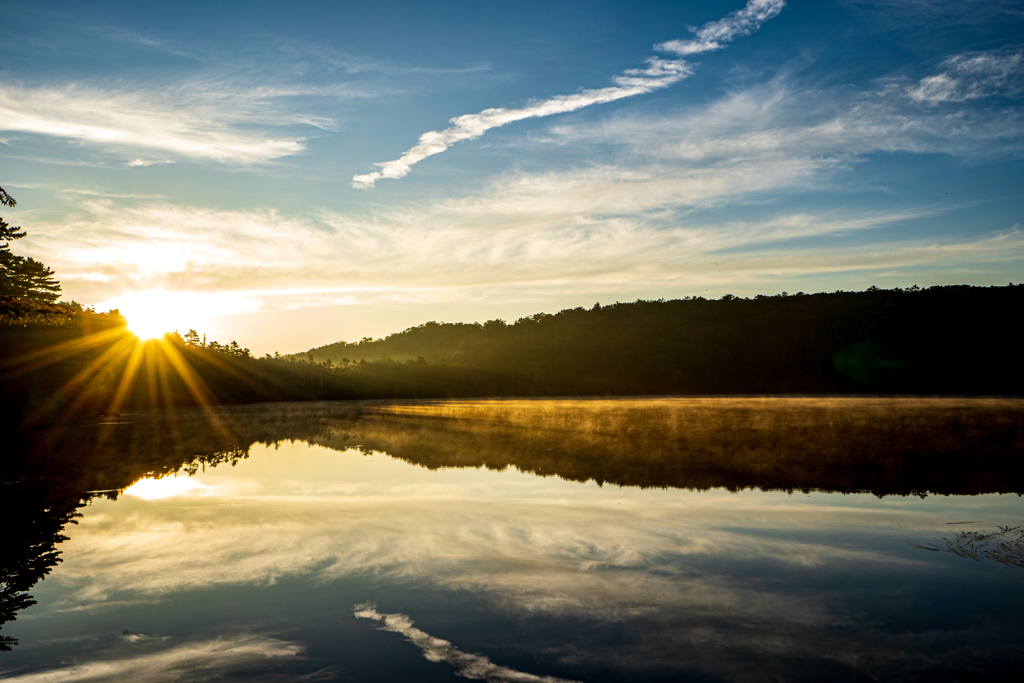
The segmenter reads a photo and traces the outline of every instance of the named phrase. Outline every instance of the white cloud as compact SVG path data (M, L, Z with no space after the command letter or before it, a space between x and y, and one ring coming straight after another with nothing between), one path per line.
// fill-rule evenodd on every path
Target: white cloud
M631 487L610 489L519 473L461 469L430 472L382 455L372 457L299 443L253 447L251 457L230 472L213 467L194 479L210 493L205 497L96 501L63 549L65 560L56 581L68 587L53 609L108 608L106 601L113 595L157 596L215 586L272 584L286 575L320 583L369 574L391 581L428 581L445 589L477 591L517 613L541 612L588 615L602 620L626 613L644 613L659 605L708 615L724 604L733 612L788 611L787 622L818 623L826 617L812 605L784 607L785 599L725 577L716 586L689 571L693 562L750 558L792 568L820 567L837 560L852 565L915 564L922 558L896 556L867 547L827 547L813 541L760 534L756 529L799 525L802 532L831 529L839 522L869 530L896 514L908 528L943 529L941 515L820 505L812 499L794 500L785 494L671 491L651 502L649 492Z
M155 160L138 158L130 161L125 164L129 167L142 167L161 164L171 164L175 163L174 161L169 159L163 160Z
M183 84L160 91L135 88L104 89L76 84L59 87L27 87L0 82L0 130L66 138L126 156L130 166L166 163L173 160L155 161L139 154L141 150L183 158L254 165L305 150L302 138L289 135L268 136L265 130L285 126L311 126L327 129L336 126L331 119L290 111L276 102L277 98L304 93L270 87L242 90L218 87L215 82Z
M960 53L948 58L942 64L944 70L937 74L923 78L917 84L907 88L907 93L913 100L930 105L946 102L961 102L1000 94L1010 97L1020 97L1024 91L1024 51L1019 49L1012 51L1003 50Z
M323 211L315 217L288 217L272 211L228 211L176 206L157 201L124 208L104 199L87 198L79 204L90 211L70 220L36 224L27 251L57 269L68 296L90 303L129 304L128 293L161 290L176 292L183 313L218 315L246 310L374 301L459 298L468 287L485 286L496 292L558 283L568 289L607 280L636 284L665 276L680 259L699 260L713 251L780 239L866 229L919 215L915 212L875 213L857 218L784 212L759 221L710 222L678 219L685 205L715 206L738 193L764 191L809 180L821 164L780 162L770 166L756 165L690 172L650 169L629 174L605 167L583 172L501 179L480 196L380 212L372 218Z
M745 7L731 13L720 20L707 23L703 27L690 29L696 34L696 39L686 40L672 40L657 45L655 49L683 56L721 49L728 43L739 37L747 36L759 30L762 23L776 16L785 6L785 0L749 0Z
M495 108L451 118L452 126L441 131L430 131L421 135L418 144L406 151L399 159L377 163L381 170L353 176L352 187L363 189L373 188L377 180L402 178L410 172L411 166L427 157L443 152L456 142L478 138L488 130L517 121L579 110L586 107L644 94L670 86L692 74L692 67L686 61L652 58L647 59L647 68L629 70L614 78L615 86L597 89L584 90L576 94L558 96L516 109ZM659 51L690 54L719 49L734 38L751 33L764 21L776 15L785 5L784 0L749 0L746 6L717 22L711 22L697 31L697 41L670 41L654 47Z
M109 198L80 195L78 215L57 222L36 222L23 250L56 269L68 298L108 306L151 305L154 295L123 298L130 293L157 290L172 327L194 328L210 317L247 311L334 305L458 301L478 288L499 299L520 299L554 287L563 295L589 291L694 290L726 279L766 277L781 272L872 269L882 253L886 264L953 263L957 254L984 262L1017 253L1015 238L998 244L984 235L952 241L940 251L930 249L938 240L922 238L911 244L898 243L891 234L882 232L847 255L838 247L764 250L771 242L869 230L937 213L935 209L805 211L770 207L757 218L714 218L706 210L822 184L838 163L834 159L761 154L754 159L713 158L722 149L699 147L683 153L701 158L690 164L649 161L630 170L613 166L499 178L476 196L391 208L366 217L323 210L312 216L288 216L269 210L240 211L207 209L143 200L128 208ZM754 144L727 139L722 145Z
M821 90L818 86L806 87L784 76L770 82L731 92L706 106L685 109L672 115L648 116L623 116L594 123L552 126L549 141L578 145L582 143L616 144L629 155L619 163L639 164L650 158L677 164L771 164L785 160L828 165L874 152L948 153L956 156L997 158L1024 152L1024 117L1018 108L978 109L965 106L941 111L921 107L907 98L908 85L904 82L886 78L878 91ZM1014 74L1007 66L1014 60L984 58L983 63L991 67L989 74Z
M384 623L380 630L399 633L421 650L428 661L447 663L455 668L457 676L477 680L483 680L489 683L572 683L566 679L549 676L539 676L497 665L488 658L482 655L463 652L448 641L434 637L413 626L413 621L406 615L398 613L394 614L381 614L371 605L356 605L354 616Z
M94 279L120 281L131 290L157 283L167 275L180 274L196 279L194 289L223 289L228 281L263 262L262 271L285 273L300 270L309 263L310 253L321 253L332 248L329 233L309 219L283 216L274 210L232 211L185 207L161 201L153 201L124 206L109 198L84 196L77 201L78 214L51 225L39 221L33 237L54 248L52 262L60 262L65 277L87 272ZM234 276L224 276L234 270Z

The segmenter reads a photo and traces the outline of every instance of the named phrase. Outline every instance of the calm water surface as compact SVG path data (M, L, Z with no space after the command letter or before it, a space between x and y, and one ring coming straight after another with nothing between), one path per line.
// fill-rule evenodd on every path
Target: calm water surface
M526 415L480 415L481 403L374 407L374 417L324 415L303 439L283 436L305 408L281 418L274 407L218 414L238 441L228 457L175 460L195 471L157 477L162 468L118 491L92 495L57 547L63 561L30 590L36 601L2 629L20 642L0 654L0 678L12 681L201 680L514 681L935 679L964 680L1014 675L1024 659L1024 557L1020 531L1024 508L1016 475L979 474L959 442L933 457L944 468L960 457L961 480L997 481L992 493L883 495L877 487L918 474L881 472L822 444L831 434L822 424L774 448L813 444L772 471L743 462L715 475L694 438L673 457L705 460L689 474L664 470L665 448L680 448L680 414L695 407L660 402L630 404L661 413L641 435L628 435L638 413L607 417L624 403L604 402L567 422L560 420L570 402L528 402ZM870 487L807 486L807 477L855 477L859 467ZM617 485L607 472L626 482L646 467L667 477L665 487ZM773 487L714 487L713 477L763 476ZM750 451L750 443L725 428L700 438ZM195 435L185 416L163 437L180 442ZM799 468L827 452L831 469L810 475ZM536 474L557 467L559 454L575 462L563 476ZM118 442L116 435L104 447L138 454L146 449ZM1011 415L1010 457L1019 457L1020 439ZM125 424L94 428L132 430L143 418L124 417ZM615 453L631 459L628 467L608 470ZM792 471L795 491L772 489ZM768 456L758 451L747 458L762 465ZM603 475L585 479L587 463ZM685 475L700 481L687 489Z

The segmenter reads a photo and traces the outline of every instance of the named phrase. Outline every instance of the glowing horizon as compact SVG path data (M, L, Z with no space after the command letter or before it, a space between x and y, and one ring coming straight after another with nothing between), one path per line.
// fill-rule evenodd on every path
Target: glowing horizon
M233 294L207 294L191 292L177 292L162 290L152 290L125 294L97 305L98 310L116 309L125 317L129 329L141 339L160 339L165 333L176 332L184 334L193 328L203 335L213 318L256 309L259 304Z

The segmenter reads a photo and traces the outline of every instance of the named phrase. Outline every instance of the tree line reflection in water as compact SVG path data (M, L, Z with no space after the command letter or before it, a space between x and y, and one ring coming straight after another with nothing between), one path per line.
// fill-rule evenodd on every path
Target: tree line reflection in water
M302 441L334 449L384 453L425 468L482 467L499 470L511 467L537 475L620 486L862 492L878 495L974 495L988 493L1023 493L1024 401L995 399L711 399L447 401L293 403L167 410L118 416L25 436L13 449L0 475L0 512L5 522L3 559L0 563L0 626L14 619L19 611L34 604L29 590L60 562L59 545L81 506L97 496L112 499L138 479L239 463L254 445ZM1024 567L1024 537L1018 527L989 532L963 532L923 550L947 551L972 560L992 560L1010 567ZM10 636L0 640L0 649L10 649Z

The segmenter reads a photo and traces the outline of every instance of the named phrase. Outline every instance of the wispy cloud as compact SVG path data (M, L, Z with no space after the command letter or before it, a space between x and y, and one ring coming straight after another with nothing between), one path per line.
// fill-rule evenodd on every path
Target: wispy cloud
M806 181L822 168L817 163L775 163L680 172L663 166L628 172L600 167L580 172L504 178L476 197L392 209L369 217L323 211L313 216L287 216L271 211L229 211L177 206L157 200L126 207L107 197L70 197L81 213L55 223L37 222L27 252L58 268L69 296L91 303L110 301L126 292L156 289L201 294L205 304L180 295L181 306L213 316L264 307L283 308L390 300L446 300L465 295L468 288L487 286L494 293L558 283L569 290L613 282L634 289L681 278L677 263L688 259L693 264L722 249L740 249L765 242L868 229L920 216L916 211L876 212L855 216L783 212L755 221L720 221L694 215L686 218L687 206L711 207L745 192L767 191ZM700 280L704 269L694 266L684 277Z
M682 80L692 74L692 66L684 61L650 57L644 69L631 69L614 78L615 86L597 89L588 89L575 94L558 96L515 109L495 108L456 117L449 121L454 125L441 131L430 131L421 135L418 144L408 150L399 159L377 163L381 170L354 176L352 180L353 188L371 189L379 179L400 179L410 172L411 166L428 157L443 152L456 142L478 138L491 129L529 118L537 118L574 111L590 106L648 93L667 87ZM762 22L776 15L785 5L784 0L750 0L745 7L716 22L711 22L699 29L693 29L698 39L691 41L670 41L654 47L660 51L689 55L722 48L726 42L757 30Z
M793 76L781 75L768 82L733 91L706 106L689 108L673 114L620 116L599 122L552 126L547 142L617 144L628 152L632 163L645 156L678 163L772 163L772 159L835 161L881 151L900 151L916 153L944 153L962 157L1001 158L1024 151L1024 113L1017 107L974 108L963 101L991 94L1016 92L1016 83L1023 75L1020 52L993 51L957 54L945 60L948 91L927 90L928 78L911 82L904 78L881 78L880 86L863 90L840 88L824 90L817 84L803 84ZM974 81L948 75L956 68L979 74ZM950 102L952 108L937 108L930 105L940 100Z
M55 222L37 222L26 252L57 268L69 298L117 306L125 293L152 290L177 292L172 326L196 326L201 318L251 311L357 304L435 303L473 298L483 288L496 300L522 300L554 286L573 296L593 291L687 293L710 285L741 277L752 283L781 274L836 272L926 264L949 267L959 258L990 262L1021 253L1020 238L987 243L984 236L947 240L944 249L929 250L939 239L920 238L912 245L897 245L891 232L877 230L848 253L837 246L771 250L772 245L790 240L868 231L935 214L937 209L797 211L774 209L755 219L715 217L714 208L806 185L828 170L828 161L768 159L758 163L726 162L689 168L660 164L629 170L606 167L498 179L482 193L462 199L392 208L369 217L326 211L300 217L266 210L237 211L177 206L156 199L122 207L116 199L86 195L74 200L80 214Z
M349 74L364 74L397 75L414 74L418 76L464 75L491 71L491 67L486 64L458 67L439 67L414 64L402 64L390 60L373 58L341 51L333 47L299 41L293 41L279 47L278 51L290 60L294 69L299 72L304 72L308 69L324 69L329 72L341 72Z
M129 167L142 167L161 164L171 164L175 163L174 161L169 159L163 160L155 160L138 158L130 161L125 164Z
M1020 97L1024 92L1024 50L1018 49L1012 50L978 51L961 53L948 58L942 62L943 72L923 78L917 83L907 88L907 93L913 100L931 105L947 102L959 102L997 95Z
M455 668L457 676L471 679L484 680L490 683L573 683L565 679L549 676L539 676L495 664L488 658L482 655L465 653L446 640L434 637L413 626L413 621L406 615L398 613L392 614L381 614L371 605L355 605L354 617L369 619L384 623L380 630L399 633L421 650L428 661L447 663Z
M140 155L140 150L183 158L246 165L260 163L304 151L303 138L291 135L269 136L267 130L291 126L309 126L325 129L337 127L333 119L296 112L279 104L278 98L310 93L298 88L259 87L243 90L219 87L214 82L189 82L160 91L123 87L112 89L73 84L49 87L27 87L0 82L0 130L66 138L127 156L129 165L144 165L168 162Z
M177 56L195 59L200 59L202 55L197 52L182 48L180 44L172 45L153 36L115 26L80 26L81 31L88 34L95 39L112 43L120 43L133 47L160 51Z

